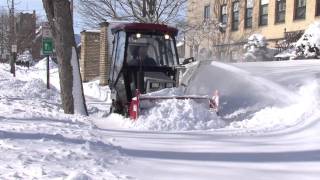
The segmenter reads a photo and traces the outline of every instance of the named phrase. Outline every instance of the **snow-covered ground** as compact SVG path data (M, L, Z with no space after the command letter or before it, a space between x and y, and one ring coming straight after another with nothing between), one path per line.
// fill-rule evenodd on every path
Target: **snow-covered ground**
M229 65L216 62L203 62L187 90L189 94L211 95L216 88L220 91L222 108L220 117L205 111L200 105L190 101L169 100L159 104L135 123L117 114L106 115L110 104L107 100L110 94L107 87L99 87L97 81L84 84L90 117L64 115L60 107L57 69L53 65L51 71L52 88L48 92L45 88L45 63L41 62L28 70L18 67L16 80L9 73L9 66L0 64L0 142L1 161L0 177L4 179L138 179L146 180L162 179L220 179L254 179L258 180L271 179L299 179L307 180L320 178L320 137L319 84L320 60L300 61L242 63ZM173 89L167 94L173 94L178 92Z
M112 165L126 160L121 154L118 147L112 145L112 137L103 136L95 131L95 127L87 117L67 115L63 114L60 105L60 96L58 90L52 85L50 90L46 90L46 85L40 77L45 74L42 68L38 66L28 69L17 66L17 79L13 78L9 71L9 65L0 64L0 151L1 155L0 160L1 165L0 170L0 179L108 179L126 179L118 173L111 170ZM53 76L57 69L52 68Z

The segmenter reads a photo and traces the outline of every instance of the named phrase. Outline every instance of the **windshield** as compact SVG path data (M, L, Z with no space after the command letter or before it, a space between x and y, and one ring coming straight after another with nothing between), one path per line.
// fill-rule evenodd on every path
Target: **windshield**
M128 37L127 62L128 66L170 66L177 65L176 50L175 52L174 42L171 37L162 35L150 35L142 34L136 33L138 34L132 34Z

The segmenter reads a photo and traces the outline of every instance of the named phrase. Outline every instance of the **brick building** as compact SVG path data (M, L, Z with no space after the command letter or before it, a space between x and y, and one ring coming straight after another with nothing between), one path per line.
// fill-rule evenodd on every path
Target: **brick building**
M265 36L269 43L269 47L277 47L279 42L284 39L292 40L296 40L308 26L316 20L320 20L320 0L190 0L188 3L188 8L187 19L189 24L207 24L207 28L210 29L210 26L216 26L218 21L222 24L223 30L219 32L215 31L210 34L210 30L207 36L202 37L203 39L197 48L186 46L186 56L193 56L195 51L199 51L207 47L211 47L209 49L215 56L222 57L227 61L232 61L232 58L240 56L243 50L243 45L251 34L255 33L259 33Z
M18 14L16 21L16 34L18 49L18 53L22 53L26 50L30 50L32 53L33 45L33 40L35 39L36 31L36 14L34 10L33 13L22 13Z

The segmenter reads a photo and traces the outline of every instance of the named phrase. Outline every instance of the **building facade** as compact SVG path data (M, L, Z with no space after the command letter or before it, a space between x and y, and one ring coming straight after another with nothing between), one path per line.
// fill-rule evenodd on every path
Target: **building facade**
M35 39L36 29L36 14L34 10L33 13L22 13L18 14L16 21L16 33L18 49L18 53L22 53L27 50L31 51L32 53L33 45L33 40Z
M287 39L294 41L301 36L304 30L312 23L317 20L320 20L320 0L190 0L188 3L188 24L200 24L205 25L203 29L207 29L207 35L202 37L204 40L195 48L189 46L186 50L189 56L193 56L195 52L201 52L204 48L209 47L209 51L220 58L223 56L225 61L232 61L243 52L243 45L246 43L248 36L254 33L258 33L264 35L268 42L270 47L277 48L282 40ZM217 29L218 27L219 31L213 31L209 29ZM203 34L206 34L205 30Z

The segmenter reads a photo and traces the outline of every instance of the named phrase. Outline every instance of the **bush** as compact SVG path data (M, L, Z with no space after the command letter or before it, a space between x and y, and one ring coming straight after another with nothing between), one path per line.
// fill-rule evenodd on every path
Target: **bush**
M247 61L264 61L273 60L273 52L272 50L267 48L268 43L267 43L266 39L263 35L259 34L252 34L248 39L247 45L246 43L244 46L246 52L244 55L244 60Z

